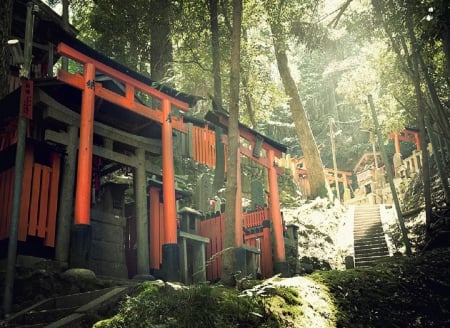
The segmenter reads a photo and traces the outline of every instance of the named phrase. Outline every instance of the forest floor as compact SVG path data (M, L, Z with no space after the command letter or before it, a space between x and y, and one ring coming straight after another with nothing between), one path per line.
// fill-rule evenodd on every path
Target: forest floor
M95 323L96 328L113 327L315 327L450 327L450 239L447 233L424 251L417 246L412 256L397 255L381 261L374 267L345 270L344 257L352 253L352 218L351 209L318 199L303 204L295 209L284 209L285 222L298 225L300 258L313 259L312 266L292 278L276 277L261 281L244 279L231 289L218 284L202 284L188 287L159 281L142 283L135 295L118 304L116 315L109 313L113 317ZM41 267L30 269L20 268L17 272L14 297L14 310L18 311L45 298L103 288L111 286L115 282L97 279L75 280L67 277L48 262ZM440 217L439 222L443 222L438 231L450 231L449 212L445 212L445 217ZM90 326L102 318L93 316ZM0 271L0 285L4 281ZM411 217L410 223L419 221Z
M380 262L375 267L344 270L317 270L312 273L290 278L276 277L263 281L244 280L234 288L226 288L217 284L207 284L190 288L157 282L144 283L140 289L141 293L124 301L115 317L99 322L95 327L129 327L137 325L141 327L342 327L450 327L450 247L442 245L437 248L417 253L410 257L399 255ZM110 282L92 280L88 282L72 281L49 268L31 271L20 271L16 282L15 305L18 309L44 298L110 286Z
M121 311L115 317L96 323L95 328L134 326L145 321L144 327L316 327L450 327L450 248L442 247L408 257L402 256L395 256L380 262L375 267L358 269L317 271L312 274L288 278L274 277L264 281L246 281L235 288L225 288L220 285L206 285L189 289L168 287L160 288L144 288L144 292L122 304Z

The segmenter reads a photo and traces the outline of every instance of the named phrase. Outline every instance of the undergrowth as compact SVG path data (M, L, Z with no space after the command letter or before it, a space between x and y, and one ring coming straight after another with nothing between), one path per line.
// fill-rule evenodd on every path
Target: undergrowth
M382 262L371 268L363 268L344 271L333 271L317 272L311 275L312 279L327 286L336 308L337 327L450 327L450 285L449 281L450 269L450 249L441 249L420 256L408 258L396 256Z
M235 288L228 288L218 285L201 284L188 287L174 287L168 284L160 285L149 282L142 285L136 296L127 298L120 307L120 312L112 318L98 322L93 327L98 328L135 327L215 327L219 328L232 327L286 327L281 308L288 308L297 305L297 294L286 289L281 289L270 295L243 294Z

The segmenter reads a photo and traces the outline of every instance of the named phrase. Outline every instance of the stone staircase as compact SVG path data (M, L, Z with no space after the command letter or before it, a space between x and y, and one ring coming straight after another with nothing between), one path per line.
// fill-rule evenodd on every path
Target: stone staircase
M8 327L36 328L41 327L57 328L64 327L91 327L93 323L99 320L103 314L108 314L111 310L115 309L120 300L128 294L132 293L133 286L117 286L98 290L47 299L37 303L30 307L11 316L3 323Z
M381 222L379 205L360 205L355 206L354 217L354 239L355 261L355 267L365 267L372 266L378 260L384 258L389 257L389 253L384 234Z

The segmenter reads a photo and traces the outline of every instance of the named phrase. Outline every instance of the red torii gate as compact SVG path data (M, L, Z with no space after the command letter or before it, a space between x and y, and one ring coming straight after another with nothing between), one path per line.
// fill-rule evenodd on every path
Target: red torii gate
M421 149L419 132L411 129L405 129L400 132L400 133L396 132L388 134L389 138L394 140L395 152L397 153L401 153L400 146L400 140L408 142L415 143L416 147L416 148L419 152Z
M276 267L278 266L282 267L286 260L284 242L281 212L277 182L277 173L282 174L281 170L275 165L275 157L282 157L281 145L274 142L258 134L242 124L239 124L239 131L240 137L246 140L251 145L251 149L241 146L239 148L239 152L264 167L268 169L269 187L269 210L270 216L273 222L274 240L274 263ZM204 117L209 121L226 129L228 128L228 115L218 112L210 112ZM239 206L237 206L235 218L236 246L238 247L242 246L242 223L240 219L242 210L240 206L240 202L238 202ZM260 148L266 150L266 157L259 157ZM238 187L237 196L240 200L241 189ZM224 143L228 143L225 134L222 139ZM240 185L238 180L238 186Z
M162 155L163 189L165 221L164 239L165 245L177 247L177 228L174 171L172 130L176 129L185 133L187 129L182 119L171 115L171 107L173 106L183 111L188 111L190 105L166 94L124 73L88 56L64 43L60 43L57 48L59 54L84 65L83 74L73 74L63 70L58 70L58 79L82 91L82 97L80 121L80 131L77 170L77 180L75 198L75 225L82 226L90 226L90 198L91 200L93 132L95 97L101 98L151 120L161 123L162 127ZM123 83L126 91L124 96L102 87L101 83L95 82L96 71L100 72L119 82ZM135 96L137 90L161 102L161 110L155 109L136 101Z

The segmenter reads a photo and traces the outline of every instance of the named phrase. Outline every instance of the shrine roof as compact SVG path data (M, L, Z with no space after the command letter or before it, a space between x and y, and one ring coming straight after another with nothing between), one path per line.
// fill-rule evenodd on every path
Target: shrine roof
M256 137L260 138L266 143L279 151L286 153L288 148L284 145L252 129L244 124L239 123L239 129L248 132ZM228 129L228 125L222 123L224 118L227 123L228 122L229 116L227 112L223 111L213 111L215 112L210 111L205 115L205 119L210 122L215 124L225 129Z

